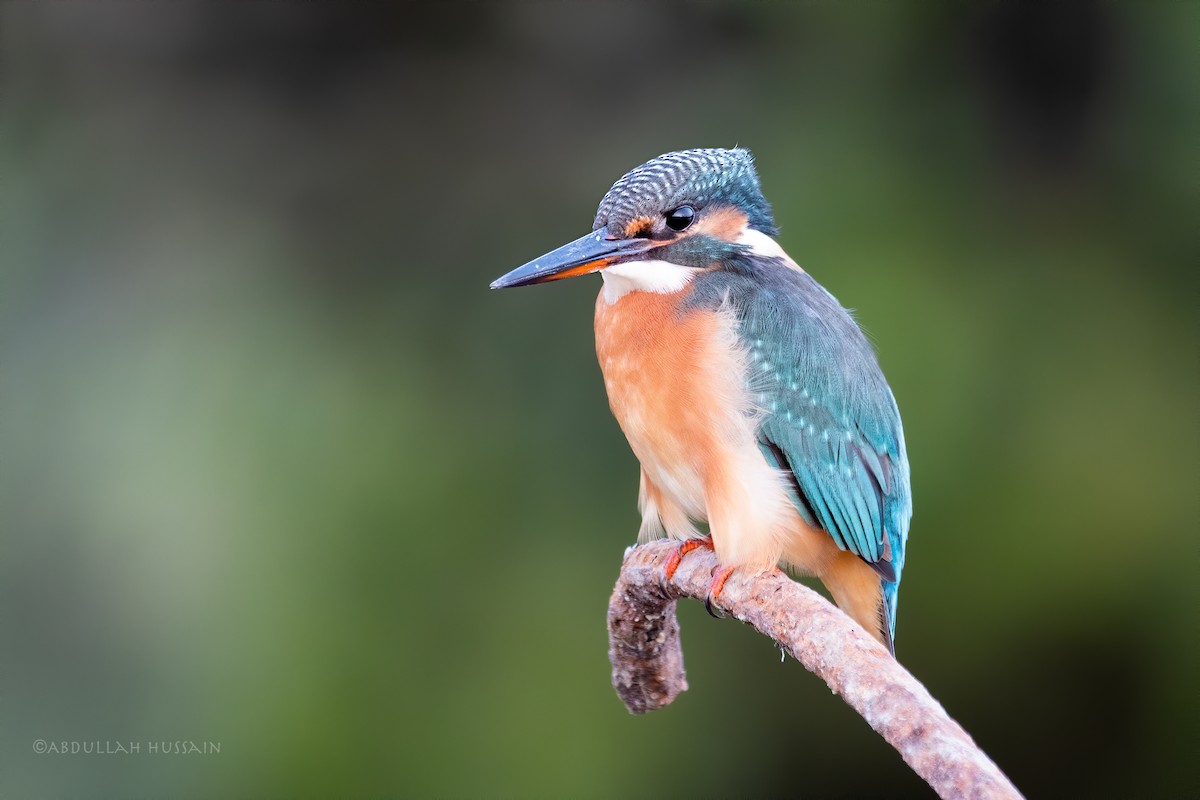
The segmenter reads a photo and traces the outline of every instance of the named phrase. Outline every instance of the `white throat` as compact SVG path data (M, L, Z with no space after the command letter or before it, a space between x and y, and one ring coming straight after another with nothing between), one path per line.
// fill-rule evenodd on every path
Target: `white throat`
M659 260L638 260L616 264L600 270L604 283L604 297L609 304L613 303L631 291L641 291L668 294L678 291L688 284L699 270Z
M637 260L608 266L600 271L604 284L604 297L609 304L613 303L629 292L640 291L667 294L679 291L689 283L701 269L683 266L660 260ZM759 231L746 227L736 239L737 243L748 247L752 253L760 257L781 259L786 266L799 271L803 271L786 253L773 238Z

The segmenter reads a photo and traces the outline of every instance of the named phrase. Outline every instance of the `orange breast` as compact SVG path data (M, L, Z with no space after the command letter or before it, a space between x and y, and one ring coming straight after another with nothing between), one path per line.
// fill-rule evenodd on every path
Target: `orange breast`
M737 419L742 416L742 367L729 322L719 313L699 311L678 314L685 291L670 294L636 291L624 295L610 304L602 292L597 301L595 322L597 351L612 411L651 480L696 520L707 518L704 489L708 473L714 468L722 442L736 435Z

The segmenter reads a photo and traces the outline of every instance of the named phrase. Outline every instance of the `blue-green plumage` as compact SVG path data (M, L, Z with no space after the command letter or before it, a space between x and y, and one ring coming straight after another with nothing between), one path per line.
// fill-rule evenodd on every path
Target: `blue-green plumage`
M840 549L851 551L873 566L880 575L889 635L894 637L897 593L902 570L911 509L909 470L898 409L869 342L846 310L810 276L779 261L742 253L725 259L726 268L703 273L693 282L687 307L729 308L739 321L738 337L750 357L746 379L760 409L759 446L769 463L793 475L793 501L806 523L826 530Z

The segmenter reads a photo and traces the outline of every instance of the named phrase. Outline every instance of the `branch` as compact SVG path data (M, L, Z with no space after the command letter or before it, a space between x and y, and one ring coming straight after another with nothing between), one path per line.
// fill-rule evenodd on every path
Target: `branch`
M824 681L867 721L942 798L971 798L978 800L1022 797L1015 787L917 680L856 623L814 591L780 573L744 574L739 571L731 576L713 606L762 632ZM713 553L700 549L687 554L671 580L667 580L662 566L677 545L664 541L628 549L609 605L608 619L613 685L630 712L638 715L666 706L687 687L675 610L678 597L705 600L716 559Z

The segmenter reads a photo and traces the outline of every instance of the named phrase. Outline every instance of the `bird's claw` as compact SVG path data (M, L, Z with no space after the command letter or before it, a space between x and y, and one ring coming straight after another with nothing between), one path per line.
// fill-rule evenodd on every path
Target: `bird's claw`
M667 593L667 582L672 579L684 556L693 550L700 548L714 549L713 541L710 535L698 538L689 539L680 543L669 555L663 569L664 578L660 583L661 588ZM721 618L720 614L714 610L713 601L718 597L734 568L718 566L714 569L705 602L706 611L715 618Z
M714 612L713 602L720 594L723 589L726 582L733 572L735 568L731 566L725 567L719 567L714 568L713 575L705 601L705 607L707 612L713 617L718 619L722 618L720 614Z
M665 578L669 580L673 577L682 560L683 556L695 549L703 547L710 550L714 548L711 535L699 538L689 539L680 543L670 554L664 566Z

